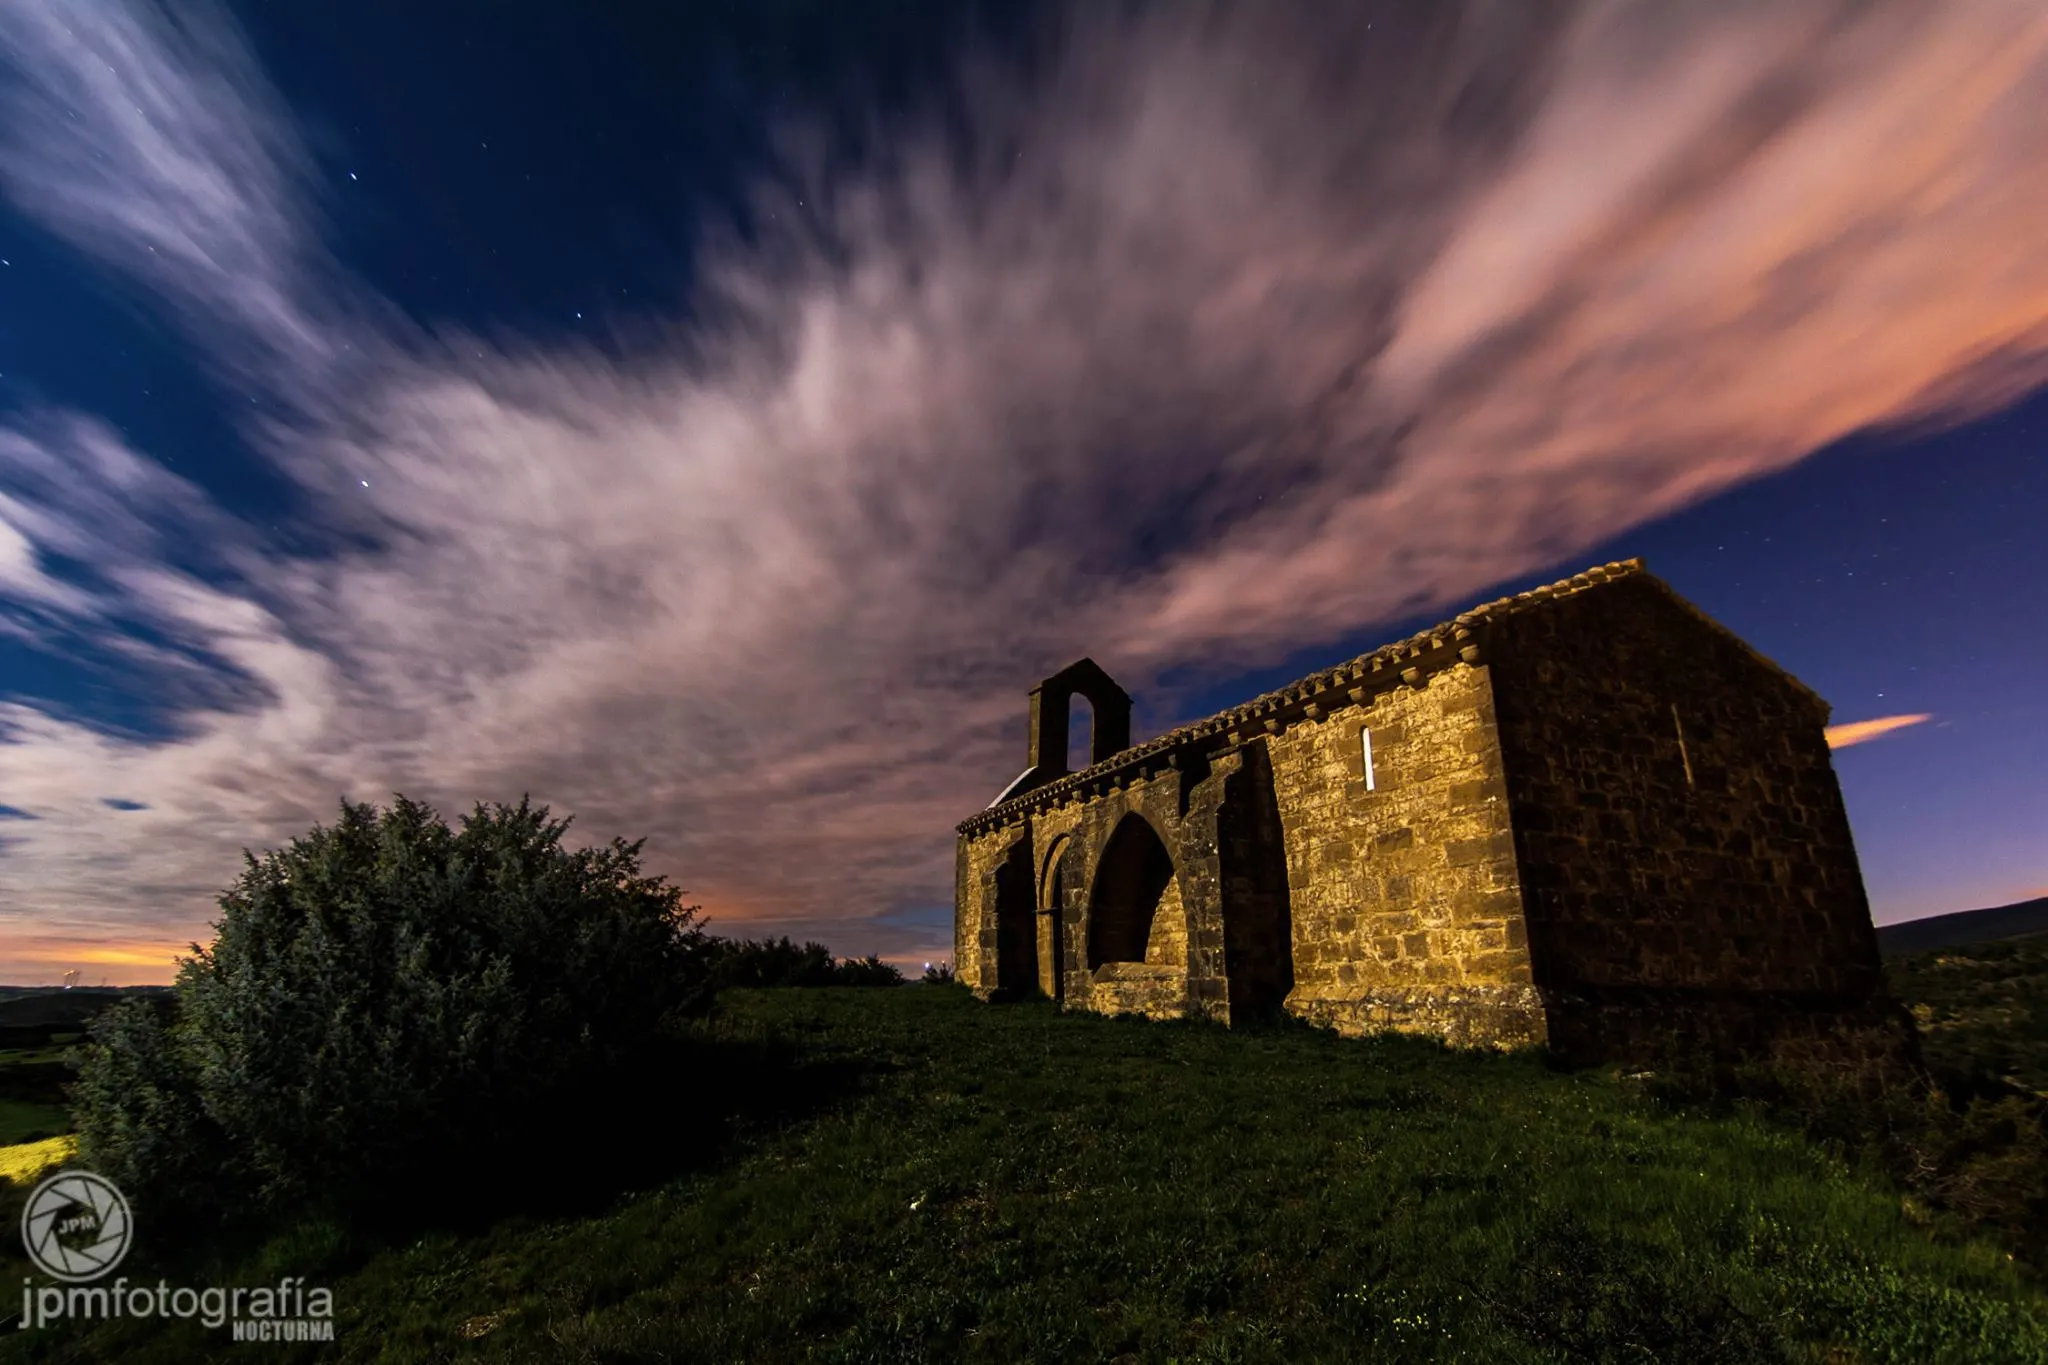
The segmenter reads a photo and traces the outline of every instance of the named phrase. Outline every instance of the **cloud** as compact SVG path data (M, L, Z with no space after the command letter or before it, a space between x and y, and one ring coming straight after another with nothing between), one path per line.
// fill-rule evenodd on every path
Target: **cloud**
M1924 723L1933 717L1927 713L1888 716L1830 726L1825 729L1826 741L1831 749L1845 748L1872 740L1900 729Z
M19 701L0 704L7 801L29 812L0 861L0 917L72 938L192 937L245 846L274 845L353 799L404 791L454 809L531 790L593 839L628 834L726 924L807 924L842 951L927 951L930 930L884 916L949 898L952 828L1016 772L1029 683L1085 652L1168 711L1156 675L1234 672L1394 616L1450 604L1869 426L1977 411L2047 377L2048 17L2023 0L1824 4L1076 7L1026 75L987 62L966 73L956 126L912 118L879 128L866 160L833 159L818 128L787 129L787 164L760 188L753 236L708 229L692 322L615 360L573 343L493 343L412 327L324 256L298 141L244 43L217 13L0 2L0 36L14 52L0 184L16 205L166 301L225 371L272 386L300 417L252 434L304 494L319 557L288 556L82 416L53 414L0 440L0 595L38 641L122 642L135 669L170 680L181 728L174 741L128 737ZM46 554L99 546L97 582L55 577ZM40 477L65 451L93 450L90 479ZM110 790L149 809L108 811Z
M208 4L98 4L88 7L23 0L0 1L0 182L17 205L129 279L168 300L194 330L230 325L239 332L239 359L256 360L274 381L336 358L309 298L320 271L319 248L299 196L306 158L246 44Z

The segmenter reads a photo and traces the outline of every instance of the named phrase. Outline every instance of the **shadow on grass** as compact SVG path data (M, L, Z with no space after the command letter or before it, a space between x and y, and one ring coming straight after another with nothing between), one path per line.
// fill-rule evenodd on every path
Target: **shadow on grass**
M602 1216L630 1198L692 1174L718 1169L784 1129L814 1120L869 1088L890 1066L885 1060L812 1047L782 1029L734 1029L710 1019L696 1021L650 1047L630 1068L590 1078L535 1105L486 1144L451 1145L414 1168L386 1173L372 1202L344 1211L310 1211L298 1220L228 1217L209 1229L185 1229L140 1217L145 1233L130 1256L131 1270L216 1279L261 1264L272 1274L336 1276L353 1270L381 1250L440 1235L474 1237L497 1225ZM21 1191L9 1186L3 1210L18 1220Z
M409 1190L397 1190L361 1227L371 1240L389 1243L431 1232L471 1234L507 1217L558 1218L600 1215L624 1197L724 1164L766 1135L814 1118L859 1094L888 1066L873 1058L820 1054L785 1036L735 1036L700 1027L653 1050L633 1067L557 1096L526 1127L492 1150L458 1154L465 1174L445 1184L433 1177Z
M778 1028L733 1028L714 1018L695 1021L650 1048L635 1066L557 1094L485 1149L451 1150L429 1170L391 1176L376 1203L349 1217L315 1214L293 1221L232 1221L201 1238L142 1239L125 1270L201 1282L272 1283L291 1276L327 1283L355 1272L382 1252L434 1238L474 1238L542 1223L602 1217L647 1192L692 1175L715 1172L785 1130L816 1120L866 1091L897 1066L882 1058L819 1047ZM31 1358L50 1361L95 1360L139 1342L146 1333L81 1333L66 1328L37 1342ZM25 1188L0 1185L0 1213L18 1222ZM18 1280L28 1272L27 1261L17 1255L0 1262ZM0 1317L9 1326L18 1312Z

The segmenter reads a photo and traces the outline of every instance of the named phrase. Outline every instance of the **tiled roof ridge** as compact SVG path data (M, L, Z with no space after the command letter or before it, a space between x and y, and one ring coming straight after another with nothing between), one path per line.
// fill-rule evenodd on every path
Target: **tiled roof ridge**
M1385 674L1388 663L1414 658L1469 637L1476 626L1600 585L1648 573L1643 559L1638 557L1590 567L1567 578L1471 607L1449 620L1315 673L1209 717L1185 724L1073 773L1065 775L977 813L956 827L959 834L1003 823L1018 809L1094 783L1111 773L1191 742L1265 720L1268 715L1362 674Z

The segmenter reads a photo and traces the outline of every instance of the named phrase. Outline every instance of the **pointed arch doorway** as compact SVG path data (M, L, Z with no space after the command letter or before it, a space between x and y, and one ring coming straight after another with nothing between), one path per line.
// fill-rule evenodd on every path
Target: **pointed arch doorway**
M1065 977L1068 965L1066 948L1067 856L1072 843L1068 836L1062 834L1054 840L1044 866L1039 899L1039 961L1042 991L1057 1003L1065 999Z
M1003 998L1014 999L1030 995L1039 987L1039 968L1030 845L1021 841L1014 846L996 870L996 988Z

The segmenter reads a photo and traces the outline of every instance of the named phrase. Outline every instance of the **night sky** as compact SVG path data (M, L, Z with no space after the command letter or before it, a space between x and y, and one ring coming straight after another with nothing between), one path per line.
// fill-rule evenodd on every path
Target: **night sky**
M322 3L137 5L0 1L0 980L166 981L242 858L398 790L455 814L530 791L590 842L629 837L727 932L790 933L907 962L949 955L953 829L1023 767L1025 691L1085 653L1137 695L1139 739L1498 595L1631 555L1830 700L1838 729L1837 761L1878 922L2048 895L2048 21L2036 0L1739 5L1135 5Z

